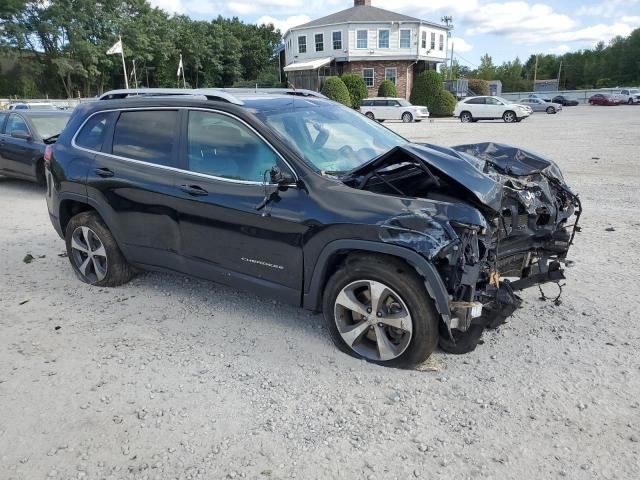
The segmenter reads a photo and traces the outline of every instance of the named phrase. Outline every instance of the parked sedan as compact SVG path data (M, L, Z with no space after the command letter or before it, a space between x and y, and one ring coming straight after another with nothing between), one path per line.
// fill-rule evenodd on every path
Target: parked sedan
M71 112L56 110L15 110L11 111L0 112L0 175L14 177L34 181L44 186L45 182L43 159L46 145L45 141L56 136L63 130L71 116Z
M518 101L520 104L528 106L535 112L545 112L549 114L553 114L557 113L562 110L562 104L549 102L543 100L538 98L533 98L529 97L527 98L523 98Z
M591 105L598 105L609 106L618 105L621 103L616 99L608 94L595 94L588 99L588 103Z
M539 99L544 101L547 102L551 102L551 98L545 96L540 94L535 94L529 94L528 97L529 98Z
M556 96L552 99L552 103L562 104L560 105L564 106L576 106L580 104L577 100L568 98L568 97L561 95L557 95L559 96Z

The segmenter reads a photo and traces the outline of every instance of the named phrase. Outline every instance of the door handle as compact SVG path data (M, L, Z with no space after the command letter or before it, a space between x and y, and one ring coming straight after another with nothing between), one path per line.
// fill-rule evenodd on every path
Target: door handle
M180 188L183 191L193 196L203 196L208 195L208 191L207 191L199 186L195 185L181 185Z
M93 171L99 176L104 178L113 177L115 173L111 170L107 168L98 168Z

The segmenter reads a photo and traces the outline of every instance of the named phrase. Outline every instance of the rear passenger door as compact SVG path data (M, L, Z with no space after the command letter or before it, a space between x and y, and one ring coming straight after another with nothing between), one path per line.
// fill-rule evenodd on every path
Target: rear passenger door
M179 235L176 206L177 196L175 181L182 111L174 108L159 109L132 109L116 112L107 124L109 128L100 151L96 151L93 166L89 170L87 182L87 193L91 203L98 208L116 237L120 247L130 261L152 266L165 266L174 270L180 270L179 251ZM98 148L101 121L98 117L94 138L88 131L88 142L94 141Z
M186 144L183 148L182 171L177 177L176 188L179 193L177 204L182 253L187 271L235 286L278 297L287 302L299 303L302 280L302 237L306 229L301 221L304 209L303 194L295 185L278 192L276 200L258 210L266 195L275 192L275 187L264 184L270 182L269 171L274 165L295 175L279 154L253 129L239 118L222 112L190 110L186 122Z

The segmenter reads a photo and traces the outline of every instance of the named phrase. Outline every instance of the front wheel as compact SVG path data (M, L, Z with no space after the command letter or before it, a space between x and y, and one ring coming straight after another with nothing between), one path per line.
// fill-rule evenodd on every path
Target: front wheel
M631 105L635 102L632 101L634 100L630 98L627 103L630 105Z
M465 112L467 111L460 113L460 119L462 123L469 123L473 121L474 121L472 116L470 112Z
M65 231L65 236L67 255L76 274L83 282L93 285L111 287L126 283L133 277L134 271L122 254L113 236L98 214L92 211L87 211L74 216L69 222Z
M510 111L506 111L503 115L503 121L506 123L512 123L516 121L517 119L517 117L514 112Z
M366 111L365 116L368 118L372 120L376 119L375 118L373 113L371 112L367 112Z
M328 330L337 347L349 355L382 365L405 368L422 363L431 355L438 342L438 315L421 279L410 266L392 257L365 255L348 259L345 267L335 272L326 284L323 300L323 311Z
M546 109L546 113L549 114L555 114L556 112L555 108L553 107L549 107Z
M413 121L413 117L411 113L407 112L405 112L401 117L403 122L406 123L410 123Z

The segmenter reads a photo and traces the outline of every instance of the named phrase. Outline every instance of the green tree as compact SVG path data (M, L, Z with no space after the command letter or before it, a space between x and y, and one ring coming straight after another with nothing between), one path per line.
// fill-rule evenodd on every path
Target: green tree
M378 96L383 97L398 97L397 89L394 83L389 80L385 80L379 85L378 92Z
M326 79L321 93L326 96L330 99L343 104L350 107L351 103L349 92L345 84L341 78L334 76L326 78Z
M468 85L469 89L478 95L489 95L489 86L487 80L477 79L468 79Z
M490 55L486 54L481 57L479 66L476 72L477 78L485 80L494 80L496 76L496 68L493 63Z
M368 97L368 90L363 78L357 74L347 73L340 77L346 86L349 93L351 106L355 109L359 108L363 99Z
M457 101L454 95L447 90L441 89L436 95L431 106L429 106L430 114L434 116L441 117L451 116L455 108Z
M431 111L431 106L434 104L436 96L444 88L441 76L436 72L432 70L427 70L418 75L415 80L410 97L410 102L415 105L426 105Z

